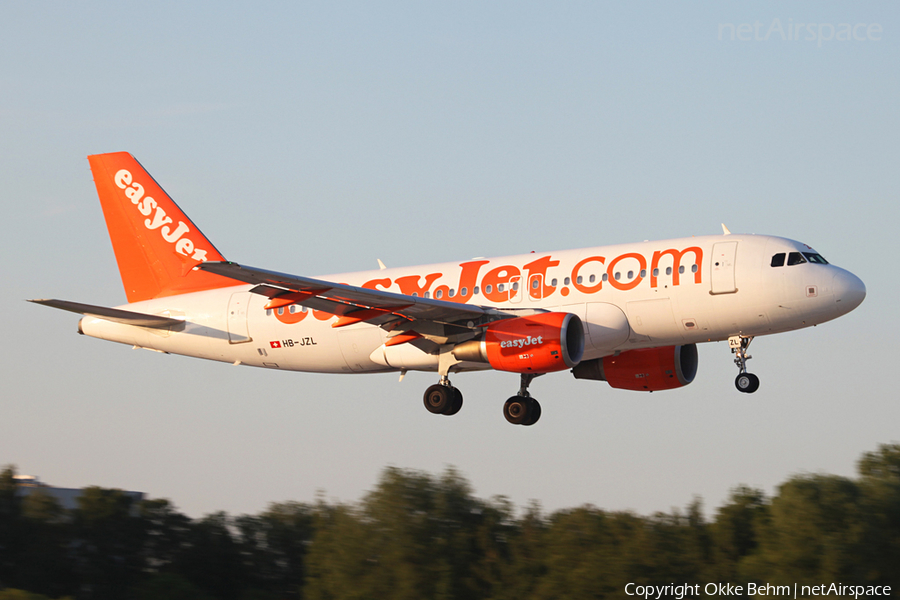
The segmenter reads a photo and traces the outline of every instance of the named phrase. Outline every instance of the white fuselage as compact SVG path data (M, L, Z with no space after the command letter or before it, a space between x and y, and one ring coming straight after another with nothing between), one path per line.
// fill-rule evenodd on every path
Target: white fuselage
M324 276L324 280L405 294L504 309L561 311L579 315L585 327L585 361L633 349L725 340L734 335L757 336L808 327L841 316L856 307L866 294L862 282L848 271L828 264L807 263L772 267L772 257L779 253L814 252L809 246L784 238L750 235L724 235L610 246ZM374 372L406 369L438 371L438 354L427 354L410 343L384 347L387 331L364 322L335 329L336 316L294 305L266 311L267 298L249 291L253 286L243 285L153 299L122 306L132 311L183 319L185 327L159 330L127 325L87 316L81 320L80 329L86 335L155 350L254 366L313 372ZM452 370L489 369L484 363L462 363Z

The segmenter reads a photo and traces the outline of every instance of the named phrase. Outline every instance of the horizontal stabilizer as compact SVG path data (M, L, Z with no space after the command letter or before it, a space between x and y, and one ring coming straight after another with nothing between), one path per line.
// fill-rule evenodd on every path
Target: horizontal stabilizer
M148 328L164 329L176 326L183 326L185 321L156 315L151 315L124 310L53 299L37 299L28 301L72 312L95 317L114 322Z

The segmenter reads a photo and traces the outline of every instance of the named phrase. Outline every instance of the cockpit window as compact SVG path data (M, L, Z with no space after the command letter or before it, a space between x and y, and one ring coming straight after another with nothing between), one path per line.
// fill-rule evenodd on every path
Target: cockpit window
M806 260L800 252L791 252L788 256L788 266L803 264L807 262Z
M784 266L786 255L785 253L778 253L773 256L771 262L771 267L780 267Z
M804 252L803 254L810 263L819 264L829 264L827 260L819 254L813 253Z

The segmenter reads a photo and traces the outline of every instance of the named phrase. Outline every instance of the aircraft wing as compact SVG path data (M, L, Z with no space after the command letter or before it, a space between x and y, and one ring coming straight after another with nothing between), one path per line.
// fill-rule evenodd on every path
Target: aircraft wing
M503 318L509 315L486 307L404 295L386 291L359 287L305 277L285 274L241 265L231 262L203 262L195 268L247 283L257 285L250 291L269 297L274 307L280 299L284 301L284 305L293 303L344 317L352 317L354 312L371 324L385 325L397 321L407 321L412 330L412 322L425 321L456 327L468 328L468 322L479 323L485 315L489 314Z
M28 301L88 316L98 317L109 321L142 327L162 329L184 325L184 321L161 316L134 312L125 310L53 299L37 299Z

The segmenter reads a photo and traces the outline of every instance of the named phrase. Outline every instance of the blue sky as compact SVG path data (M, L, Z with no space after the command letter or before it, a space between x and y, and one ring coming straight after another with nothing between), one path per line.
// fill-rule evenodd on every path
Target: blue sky
M900 438L895 384L900 286L890 260L898 217L899 7L893 3L563 3L266 3L6 3L0 25L0 205L4 210L2 324L3 399L0 410L0 460L59 486L117 486L171 499L192 516L220 509L235 513L261 511L270 500L359 499L387 465L437 472L454 464L482 497L505 493L519 506L535 498L549 510L586 503L644 513L684 506L699 494L712 510L741 482L770 491L790 474L821 471L852 476L859 453ZM502 401L517 389L518 377L501 373L466 374L455 377L467 404L454 419L433 418L420 404L432 374L353 377L272 372L145 352L75 335L76 316L24 303L25 298L53 297L104 305L124 304L124 295L85 156L123 149L135 155L229 260L310 276L374 268L378 257L393 266L717 233L723 221L734 232L775 234L803 241L865 280L869 296L856 312L820 327L754 341L751 368L763 382L753 397L733 390L734 369L726 343L701 346L698 380L681 390L642 396L560 374L540 378L531 389L544 408L539 427L511 427L501 417ZM768 28L782 24L879 25L878 39L839 40L732 40L718 35L722 25Z

